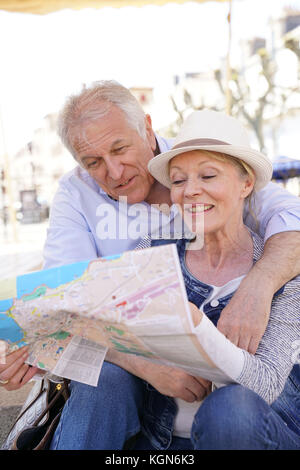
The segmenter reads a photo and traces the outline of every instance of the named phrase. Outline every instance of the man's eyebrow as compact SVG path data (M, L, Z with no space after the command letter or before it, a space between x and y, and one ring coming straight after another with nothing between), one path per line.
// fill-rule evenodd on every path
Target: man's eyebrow
M111 145L110 150L113 150L120 145L122 145L126 144L125 138L119 138L114 141L113 141ZM89 158L92 158L99 159L103 157L100 155L96 155L90 154L92 155L86 155L81 157L82 162L83 161Z
M113 148L119 145L124 143L124 139L120 138L116 140L112 143L111 148Z
M81 161L85 161L84 160L93 158L98 159L103 157L99 156L91 155L88 155L81 157Z

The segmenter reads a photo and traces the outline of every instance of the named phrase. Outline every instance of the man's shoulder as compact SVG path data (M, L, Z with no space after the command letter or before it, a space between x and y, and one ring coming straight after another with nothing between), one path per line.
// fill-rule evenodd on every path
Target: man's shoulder
M59 183L59 190L64 190L70 192L81 192L82 189L86 190L86 185L92 190L97 193L101 192L99 185L96 182L84 169L77 165L76 167L66 173L60 178Z
M67 186L69 185L71 180L74 175L76 176L78 170L78 166L75 167L67 172L68 173L63 174L59 180L59 186Z
M172 147L174 139L170 138L166 138L161 136L156 133L155 135L158 143L159 148L161 153L168 151Z

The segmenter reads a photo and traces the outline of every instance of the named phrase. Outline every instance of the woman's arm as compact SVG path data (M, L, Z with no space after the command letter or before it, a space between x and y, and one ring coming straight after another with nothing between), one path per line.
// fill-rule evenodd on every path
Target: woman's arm
M105 360L121 367L132 374L146 381L162 394L176 398L180 398L188 402L193 402L197 400L201 400L207 395L210 383L206 380L199 377L194 377L180 369L150 362L142 358L122 353L112 349L108 349Z
M204 316L195 331L202 346L215 364L233 380L256 392L268 403L272 403L280 394L296 360L295 353L295 346L300 339L300 320L299 316L300 294L300 276L286 284L283 293L275 297L272 302L270 320L255 356L234 345ZM241 370L234 370L234 363L241 360L241 353L244 357Z

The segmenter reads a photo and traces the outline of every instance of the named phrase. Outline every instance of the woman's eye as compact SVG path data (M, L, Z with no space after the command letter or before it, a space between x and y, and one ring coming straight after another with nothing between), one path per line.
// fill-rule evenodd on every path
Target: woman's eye
M170 183L173 185L178 185L184 182L184 180L175 180Z
M124 146L114 149L114 153L119 153L125 150L126 146Z
M215 177L217 175L206 175L201 177L204 179L210 179Z

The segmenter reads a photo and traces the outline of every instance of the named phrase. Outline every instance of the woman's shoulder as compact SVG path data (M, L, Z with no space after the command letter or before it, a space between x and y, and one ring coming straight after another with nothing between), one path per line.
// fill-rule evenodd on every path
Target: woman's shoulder
M253 244L253 258L254 262L255 262L262 257L264 249L264 241L257 233L253 231L248 227L247 227L252 238Z
M253 257L254 261L258 260L262 257L264 249L264 244L265 246L264 240L255 232L249 229L253 242ZM287 293L291 293L297 291L300 293L300 275L299 275L289 281L280 289L276 292L277 295L283 293L284 290L287 295Z

